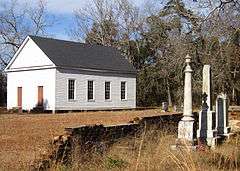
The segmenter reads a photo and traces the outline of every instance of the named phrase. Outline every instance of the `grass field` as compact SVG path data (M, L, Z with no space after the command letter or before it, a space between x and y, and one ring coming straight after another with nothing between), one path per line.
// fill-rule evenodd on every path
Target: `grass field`
M89 160L84 163L78 162L78 156L71 167L58 165L51 168L54 171L69 170L73 171L78 170L86 171L84 170L119 170L140 171L144 170L155 171L202 171L202 170L209 171L225 171L240 170L240 147L239 142L240 138L239 133L237 136L225 141L225 142L214 149L204 148L203 147L197 150L182 149L172 150L169 146L174 144L177 137L175 132L171 132L170 130L160 130L153 127L143 132L140 137L127 137L122 139L116 143L103 155L96 154L89 157Z
M5 169L15 169L24 168L31 163L34 159L38 159L42 153L46 151L49 143L53 138L55 136L63 134L65 127L92 124L111 124L124 123L128 122L134 118L137 117L151 116L155 115L168 114L166 113L161 113L159 109L155 109L151 110L131 111L109 111L87 112L75 113L53 114L25 114L21 115L17 114L0 114L0 170Z
M41 154L47 153L50 141L56 136L63 134L65 126L66 127L93 124L102 124L106 125L113 124L124 123L128 122L136 117L152 116L173 113L161 113L159 108L152 110L130 111L108 111L88 112L74 113L52 114L25 114L21 115L17 114L0 114L0 170L25 170L36 159L41 158ZM140 137L140 139L123 139L122 143L114 145L111 151L99 160L97 159L91 159L91 163L83 166L76 166L75 170L85 170L90 167L94 170L98 169L105 170L110 167L116 167L121 170L135 170L137 166L141 170L175 170L200 170L204 168L208 170L224 170L239 169L234 165L240 163L240 150L239 141L240 137L234 138L231 142L219 147L215 152L205 152L187 153L187 155L179 154L175 154L169 151L169 144L174 144L176 136L176 134L169 134L168 132L162 133L157 130L150 130L144 137ZM230 116L230 123L231 127L239 131L240 127L239 113ZM128 145L132 143L130 141L139 142L139 148L132 150ZM64 167L60 168L56 170L64 170ZM233 166L229 166L229 163L233 163Z

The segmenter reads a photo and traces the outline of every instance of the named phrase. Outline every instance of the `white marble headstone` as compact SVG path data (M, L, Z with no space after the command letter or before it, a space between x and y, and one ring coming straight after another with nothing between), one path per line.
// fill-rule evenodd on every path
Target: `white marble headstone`
M210 65L204 65L203 70L203 79L202 92L207 94L207 98L206 102L208 106L208 111L211 111L212 109L212 94L211 90L212 92L211 77L211 69Z

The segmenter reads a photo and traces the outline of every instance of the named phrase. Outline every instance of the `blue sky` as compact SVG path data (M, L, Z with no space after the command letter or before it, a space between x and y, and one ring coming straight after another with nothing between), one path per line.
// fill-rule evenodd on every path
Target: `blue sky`
M61 39L68 40L70 39L68 30L74 25L74 11L87 5L91 0L46 0L47 4L47 9L49 14L53 14L55 16L56 22L53 27L49 28L47 31L55 37ZM145 0L136 0L132 2L134 3L140 7L141 5L145 3ZM35 0L25 0L25 1L30 4L33 4L37 1Z
M92 0L46 0L47 4L47 8L50 14L54 14L56 18L57 22L55 23L54 27L48 29L49 32L54 35L54 37L61 39L68 40L70 39L68 30L74 25L74 11L87 5L89 5L89 2L92 2ZM155 6L158 6L167 1L165 0L129 0L141 9L145 7L146 3L149 3ZM182 0L185 2L186 6L194 10L194 7L197 3L192 0ZM37 0L25 0L26 2L34 4L33 3Z
M68 30L73 27L74 21L74 11L87 5L93 1L91 0L44 0L42 1L46 2L48 15L49 14L54 16L56 20L56 21L53 26L53 27L47 29L48 33L56 38L68 40L70 39L69 34L67 30ZM16 0L18 4L18 5L29 6L33 6L37 4L39 0ZM140 7L144 1L148 1L146 0L132 0L132 2L136 4ZM2 6L2 4L8 4L13 0L0 0L0 11Z
M86 0L47 0L47 9L49 13L49 14L53 14L55 17L56 21L53 27L50 27L48 30L49 33L54 35L54 37L61 39L69 40L70 39L68 31L73 25L74 23L74 14L73 16L74 11L86 5L88 1ZM30 1L31 4L33 0L27 0L25 1Z
M69 29L73 27L74 23L74 10L76 10L85 6L90 2L93 0L44 0L47 4L47 10L49 14L53 14L55 17L56 21L53 27L47 28L47 32L56 38L61 39L68 40L70 39L69 34ZM131 0L134 4L141 8L144 8L145 3L150 1L150 0ZM22 4L27 3L28 5L33 6L37 3L37 0L17 0ZM153 5L161 4L161 2L166 2L166 0L151 0L151 2L152 6ZM187 5L191 7L193 2L192 0L184 0ZM0 0L2 2L8 2L11 0Z

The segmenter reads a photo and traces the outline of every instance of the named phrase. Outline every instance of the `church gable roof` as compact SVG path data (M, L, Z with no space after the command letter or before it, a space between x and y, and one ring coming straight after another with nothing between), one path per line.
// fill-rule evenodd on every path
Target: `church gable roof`
M80 68L84 69L101 70L105 70L120 73L132 73L136 74L136 70L134 68L128 61L128 60L123 57L118 50L112 47L108 47L99 45L92 45L88 44L69 41L59 40L50 38L46 38L35 36L29 36L38 46L49 58L57 67Z

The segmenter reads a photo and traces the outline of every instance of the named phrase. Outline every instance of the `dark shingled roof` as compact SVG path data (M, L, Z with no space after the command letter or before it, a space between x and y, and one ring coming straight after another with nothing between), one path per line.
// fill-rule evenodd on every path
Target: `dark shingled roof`
M136 71L132 65L122 56L118 50L112 47L107 47L99 45L93 45L75 42L69 41L59 40L50 38L46 38L35 36L29 36L49 58L57 67L63 67L80 68L87 69L106 70L119 73L132 73L136 74Z

